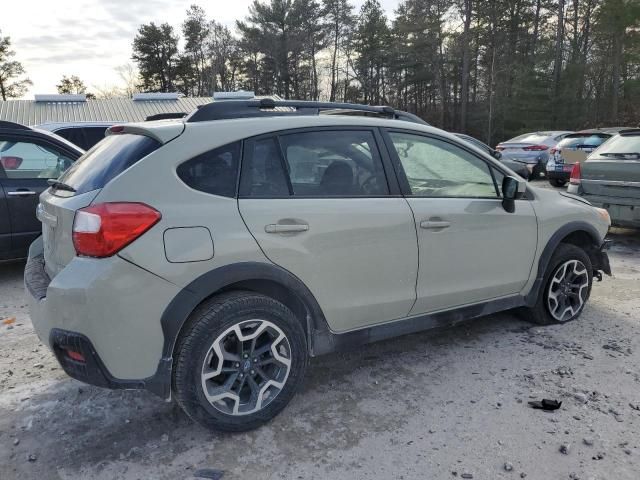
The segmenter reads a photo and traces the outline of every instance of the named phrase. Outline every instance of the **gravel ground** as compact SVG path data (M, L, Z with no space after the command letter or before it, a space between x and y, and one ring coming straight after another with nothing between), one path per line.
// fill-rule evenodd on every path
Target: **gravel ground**
M0 479L190 479L223 472L223 479L456 479L638 479L640 463L640 232L614 230L611 235L616 243L610 254L614 276L595 284L590 302L580 320L563 326L535 327L522 321L510 312L489 316L446 331L416 334L360 348L352 352L312 359L304 389L275 421L253 432L235 435L212 433L191 422L176 406L144 392L109 391L81 384L65 376L46 347L40 344L32 329L22 293L22 263L0 265L0 319L15 318L14 323L0 327ZM562 408L552 413L528 408L527 401L542 398L561 399Z

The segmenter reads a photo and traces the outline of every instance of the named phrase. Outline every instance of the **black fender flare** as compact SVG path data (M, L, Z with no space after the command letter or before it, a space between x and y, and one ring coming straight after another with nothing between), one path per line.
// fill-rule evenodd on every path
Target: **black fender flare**
M161 325L164 337L162 356L166 360L172 359L173 351L178 337L189 316L202 301L219 291L238 282L247 281L265 280L277 283L295 295L305 306L309 313L305 326L309 348L313 352L313 333L320 325L327 324L324 315L316 299L303 282L292 273L274 264L259 262L242 262L219 267L205 273L191 282L176 295L166 308L161 317Z
M597 229L592 225L583 221L574 221L566 224L559 228L550 238L544 248L538 262L536 277L533 285L530 291L525 297L525 303L529 306L534 306L537 300L540 288L541 288L548 265L553 254L562 240L572 233L582 231L587 233L591 237L594 248L599 248L603 241Z

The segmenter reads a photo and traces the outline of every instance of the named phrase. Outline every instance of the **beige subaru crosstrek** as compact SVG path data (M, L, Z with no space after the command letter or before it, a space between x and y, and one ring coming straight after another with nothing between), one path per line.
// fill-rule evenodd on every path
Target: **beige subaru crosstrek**
M520 309L535 323L563 323L579 317L589 297L593 279L610 273L604 238L610 224L607 212L575 196L530 187L506 167L477 148L406 113L388 108L343 104L256 100L215 102L202 107L184 119L112 126L106 137L83 156L42 194L37 214L42 224L42 236L32 244L24 277L34 326L70 377L107 388L148 389L166 400L173 396L191 418L209 427L234 431L256 428L280 412L300 387L309 357L511 309Z

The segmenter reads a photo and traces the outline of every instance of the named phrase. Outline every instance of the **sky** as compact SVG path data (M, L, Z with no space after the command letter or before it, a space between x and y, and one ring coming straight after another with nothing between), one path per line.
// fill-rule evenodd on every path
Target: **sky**
M194 3L204 8L210 18L233 28L236 19L245 17L252 0L34 0L18 0L4 3L0 17L0 36L11 36L12 46L16 53L15 59L21 62L33 84L24 98L32 99L34 94L56 93L56 85L64 75L78 75L85 83L89 90L103 89L119 84L120 80L114 68L131 62L131 46L139 25L153 21L157 23L168 22L179 32L187 8ZM395 0L380 0L390 16L399 2ZM352 0L358 9L364 0Z

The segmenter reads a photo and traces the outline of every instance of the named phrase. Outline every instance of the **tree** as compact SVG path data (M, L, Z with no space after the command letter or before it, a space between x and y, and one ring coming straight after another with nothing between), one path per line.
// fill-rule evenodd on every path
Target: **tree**
M87 89L86 85L84 83L78 76L74 75L68 77L64 74L60 82L56 87L59 94L85 94Z
M352 35L352 27L354 23L353 6L346 0L323 0L323 14L325 18L327 31L326 34L329 38L331 64L330 62L330 90L329 95L330 101L335 101L338 93L339 77L339 66L340 57L344 50Z
M190 93L199 96L210 95L214 87L212 84L212 75L208 52L206 51L206 47L211 31L212 26L206 17L204 10L200 6L192 5L187 11L187 18L182 26L182 31L185 43L184 52L184 56L190 66L186 67L191 70L194 87Z
M121 88L121 95L132 99L132 96L139 91L138 85L140 82L140 76L138 71L130 62L116 67L115 70L124 85Z
M169 24L164 23L159 26L152 22L145 25L141 25L133 42L133 52L132 59L137 62L140 73L142 90L151 92L171 92L175 90L178 71L179 54L178 47L179 39Z
M380 104L385 96L385 62L390 40L390 33L386 17L378 0L366 0L362 6L358 20L354 37L354 49L358 56L355 62L355 69L362 89L363 101L367 103L373 103Z
M28 78L24 78L25 70L20 62L12 59L15 55L15 51L11 49L11 44L10 37L6 36L4 37L0 36L0 96L4 102L9 98L18 98L23 96L32 84Z

